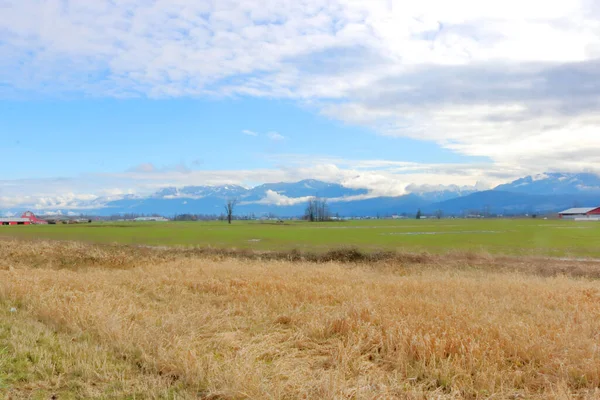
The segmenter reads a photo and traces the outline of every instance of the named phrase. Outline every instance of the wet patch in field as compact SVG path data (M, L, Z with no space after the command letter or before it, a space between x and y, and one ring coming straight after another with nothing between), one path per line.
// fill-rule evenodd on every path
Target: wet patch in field
M558 227L555 229L592 229L595 227L589 226L576 226L566 227L562 226L564 227Z
M475 231L442 231L420 232L403 232L383 233L380 235L409 235L407 236L416 235L433 235L456 234L481 234L479 233L487 234L491 234L504 233L507 231L494 231L479 230Z
M353 230L376 229L398 229L398 226L390 225L374 225L372 226L315 226L299 227L296 229L308 229L312 230L319 229L349 229ZM403 225L402 228L421 228L423 225ZM460 225L444 225L444 227L456 227Z

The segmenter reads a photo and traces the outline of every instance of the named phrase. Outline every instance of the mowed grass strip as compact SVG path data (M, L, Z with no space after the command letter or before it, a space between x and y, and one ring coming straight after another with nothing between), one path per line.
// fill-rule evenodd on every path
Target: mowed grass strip
M534 273L494 271L483 267L450 268L438 263L385 262L380 264L295 262L222 257L159 256L140 253L141 263L124 262L136 257L134 248L113 257L90 245L93 262L81 258L77 265L60 266L47 246L33 242L28 250L44 254L51 261L33 266L0 264L0 303L3 308L0 341L3 377L0 393L16 399L59 394L63 398L208 398L216 399L273 398L365 399L380 398L598 398L600 394L600 282L564 276L544 277ZM19 253L23 242L7 242ZM62 250L55 257L69 257Z
M117 399L147 398L149 394L156 398L172 398L180 388L169 379L152 374L143 374L138 367L124 358L120 358L111 348L101 344L85 333L74 334L66 331L58 331L40 321L38 317L29 313L22 307L10 312L14 305L0 300L0 399L34 399L45 400L52 399L69 400L94 398Z
M19 226L0 227L0 237L86 241L96 243L113 243L158 246L176 246L249 249L264 251L286 251L297 249L301 251L324 252L336 247L351 246L364 251L395 251L445 253L449 251L483 251L496 254L560 256L573 257L600 257L600 248L596 244L600 238L600 223L534 219L497 219L475 220L458 219L438 220L378 220L311 223L296 221L283 224L248 221L235 221L231 226L224 222L119 223L99 223L75 225Z

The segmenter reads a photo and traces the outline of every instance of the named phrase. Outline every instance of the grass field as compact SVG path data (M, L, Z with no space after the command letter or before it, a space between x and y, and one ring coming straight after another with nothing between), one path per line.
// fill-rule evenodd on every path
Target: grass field
M332 248L353 246L365 251L386 250L441 253L452 251L481 251L497 254L560 256L577 257L600 257L600 223L551 220L520 219L514 220L377 220L322 223L289 222L284 224L236 221L230 226L222 222L183 223L96 223L89 225L64 225L0 227L0 236L9 237L73 240L102 243L114 243L162 246L209 246L213 247L264 250L278 250L325 251Z
M104 246L65 242L0 240L0 385L0 398L13 399L514 399L600 399L600 280L600 264L591 262L498 257L465 254L464 258L440 256L388 259L370 263L312 262L251 259L190 251L119 246Z
M600 224L550 220L372 220L313 224L292 221L285 225L237 221L231 226L224 223L136 223L0 227L0 398L15 399L395 399L600 399L600 262L581 258L600 257Z

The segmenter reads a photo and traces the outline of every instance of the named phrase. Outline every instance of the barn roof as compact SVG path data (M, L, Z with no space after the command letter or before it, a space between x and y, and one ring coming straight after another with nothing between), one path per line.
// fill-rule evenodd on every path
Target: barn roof
M0 223L3 222L30 222L30 219L28 218L0 218Z
M572 208L561 212L558 214L586 214L600 207L592 207L590 208Z

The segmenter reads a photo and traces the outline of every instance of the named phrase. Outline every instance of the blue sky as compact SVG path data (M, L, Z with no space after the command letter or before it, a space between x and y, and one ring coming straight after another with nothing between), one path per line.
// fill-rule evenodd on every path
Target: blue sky
M435 191L449 184L485 188L525 175L551 171L598 171L600 163L600 115L600 8L594 0L519 1L427 0L413 4L397 0L350 1L284 0L265 1L143 0L80 2L69 0L0 0L0 135L5 152L0 161L0 207L77 208L83 204L130 194L148 194L164 186L234 183L245 185L316 178L369 189L375 195L403 195L416 188Z
M285 155L340 159L361 160L380 159L421 163L460 163L475 159L442 148L434 143L412 139L378 135L367 128L347 125L292 102L249 98L208 100L196 99L128 99L122 100L104 99L24 101L2 103L3 116L0 122L0 129L7 133L5 144L8 153L0 160L0 174L15 179L65 177L86 173L119 173L150 164L157 169L181 168L214 170L270 168L285 164Z

